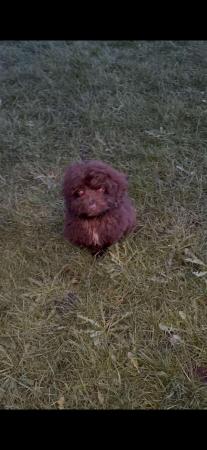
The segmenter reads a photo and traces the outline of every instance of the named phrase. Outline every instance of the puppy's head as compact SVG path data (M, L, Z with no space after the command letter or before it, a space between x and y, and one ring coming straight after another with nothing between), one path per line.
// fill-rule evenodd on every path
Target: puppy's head
M127 179L125 175L119 172L107 164L100 161L89 161L85 162L75 163L66 170L63 187L63 191L66 203L69 208L75 215L80 216L93 217L101 215L110 210L119 206L127 189Z

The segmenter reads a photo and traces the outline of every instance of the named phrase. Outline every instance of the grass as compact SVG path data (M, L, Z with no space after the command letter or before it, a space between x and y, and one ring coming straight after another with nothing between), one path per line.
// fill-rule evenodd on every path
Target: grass
M207 372L207 229L206 225L207 189L207 95L206 87L207 43L186 41L54 42L5 42L0 42L0 186L1 190L0 243L1 255L0 290L0 407L7 409L54 409L58 408L97 409L207 409L206 377L200 375ZM86 251L75 248L63 239L63 203L60 186L65 167L69 162L83 158L100 158L129 173L130 192L136 204L141 226L138 233L112 248L104 258L96 262Z

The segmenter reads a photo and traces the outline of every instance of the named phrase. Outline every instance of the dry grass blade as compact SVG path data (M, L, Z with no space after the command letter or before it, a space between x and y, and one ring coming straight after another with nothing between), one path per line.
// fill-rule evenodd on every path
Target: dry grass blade
M97 327L97 328L101 328L101 325L100 325L95 321L94 320L87 317L82 316L81 314L77 314L77 317L83 320L84 321L89 323Z
M104 397L102 393L98 390L98 398L99 402L103 407L104 403Z
M207 271L201 272L199 272L195 271L197 272L192 272L195 276L199 278L204 277L207 275Z
M189 249L185 249L185 251L184 251L186 258L185 256L185 261L187 262L191 262L193 264L204 266L206 266L206 264L192 253Z
M134 353L128 352L128 357L131 362L133 366L133 368L134 366L139 374L139 367L137 358L132 354Z

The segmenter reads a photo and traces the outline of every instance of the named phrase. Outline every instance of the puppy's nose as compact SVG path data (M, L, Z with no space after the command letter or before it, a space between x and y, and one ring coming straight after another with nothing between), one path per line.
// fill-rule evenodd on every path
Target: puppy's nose
M95 209L96 208L96 204L95 200L90 200L89 203L89 205L91 209Z

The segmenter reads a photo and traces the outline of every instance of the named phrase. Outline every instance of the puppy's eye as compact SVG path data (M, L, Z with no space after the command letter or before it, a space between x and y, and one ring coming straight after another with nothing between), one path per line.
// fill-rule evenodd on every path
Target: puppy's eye
M80 189L81 190L76 191L75 195L76 193L76 196L80 197L84 195L84 190Z

